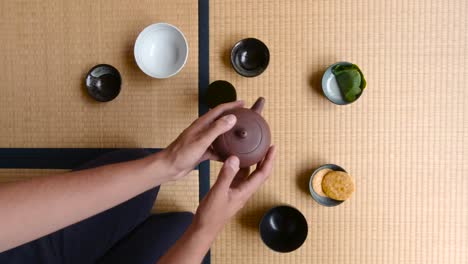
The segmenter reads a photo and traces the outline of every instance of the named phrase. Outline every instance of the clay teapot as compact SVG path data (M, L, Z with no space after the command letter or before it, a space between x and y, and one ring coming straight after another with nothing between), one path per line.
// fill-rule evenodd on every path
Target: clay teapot
M271 139L270 129L265 119L260 115L265 103L265 99L261 96L250 109L246 108L239 108L225 112L225 115L232 114L236 116L237 120L236 124L232 129L218 137L213 143L213 150L223 159L227 159L228 157L233 155L238 157L240 161L240 168L245 168L260 162L266 154L270 146Z

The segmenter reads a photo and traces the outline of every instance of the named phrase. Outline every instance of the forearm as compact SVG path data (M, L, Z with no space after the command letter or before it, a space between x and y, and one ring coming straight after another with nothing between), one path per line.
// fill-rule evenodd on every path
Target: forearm
M168 252L159 260L157 264L188 264L201 263L204 257L208 251L215 239L219 231L209 228L211 227L204 227L194 222L187 230L184 234Z
M225 225L245 204L248 199L261 185L268 177L272 170L275 153L275 149L273 145L269 149L264 159L257 167L253 173L249 175L249 169L240 170L239 166L240 160L234 156L229 157L225 162L216 181L198 207L193 223L180 239L176 243L161 259L157 264L187 264L200 263L218 234L223 229Z
M0 185L0 211L2 216L0 220L0 252L38 238L89 217L112 207L162 183L170 177L168 166L160 155L156 154L143 159L104 166L92 169L72 172L60 175L37 178L31 180Z

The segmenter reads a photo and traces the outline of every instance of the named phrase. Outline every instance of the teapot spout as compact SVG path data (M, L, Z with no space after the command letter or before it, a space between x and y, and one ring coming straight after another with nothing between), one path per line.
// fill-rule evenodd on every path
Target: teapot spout
M260 96L251 108L251 110L252 110L258 113L258 114L262 114L261 113L264 107L265 102L265 98L261 97Z

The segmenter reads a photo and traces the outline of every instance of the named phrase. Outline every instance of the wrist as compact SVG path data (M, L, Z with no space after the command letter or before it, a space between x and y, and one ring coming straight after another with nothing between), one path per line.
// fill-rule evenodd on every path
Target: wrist
M194 219L192 223L193 228L211 236L216 237L223 229L225 225L226 224L214 221L206 221L206 219L204 219L200 218L199 213L197 212L194 217Z
M203 241L210 244L213 242L222 229L222 227L220 228L214 225L209 225L202 223L198 221L196 215L194 219L194 220L190 226L188 231L193 234L192 235L197 237Z
M167 154L164 150L163 150L149 156L148 158L150 165L151 170L161 172L161 179L164 181L162 182L166 182L170 181L176 177L177 173L174 169L172 163Z

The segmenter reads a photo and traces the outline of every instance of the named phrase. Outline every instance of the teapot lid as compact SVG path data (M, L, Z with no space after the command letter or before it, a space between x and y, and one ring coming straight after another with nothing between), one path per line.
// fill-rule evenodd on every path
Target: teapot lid
M240 167L245 168L257 163L263 159L270 145L271 136L268 125L262 116L253 110L244 108L240 108L226 112L225 114L234 114L238 120L232 129L218 137L213 144L213 147L218 154L225 159L232 155L234 155L238 157L240 161Z
M243 154L250 153L256 149L261 142L263 134L262 125L258 121L256 117L249 116L254 114L250 109L240 109L234 113L236 115L237 119L236 125L229 131L222 135L222 137L226 147L229 148L232 153Z

